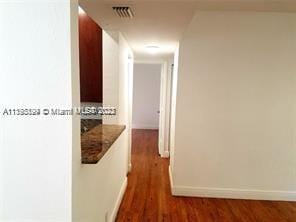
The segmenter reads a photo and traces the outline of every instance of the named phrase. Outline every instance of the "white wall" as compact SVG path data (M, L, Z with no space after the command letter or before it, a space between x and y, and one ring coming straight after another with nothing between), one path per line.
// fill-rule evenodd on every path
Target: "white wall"
M117 117L113 118L106 118L102 121L106 124L121 124L126 125L126 129L119 138L112 146L100 161L94 165L87 165L81 164L80 153L80 149L76 150L73 161L73 221L78 222L95 222L114 221L127 184L127 175L129 164L129 138L128 105L128 93L129 88L127 84L129 75L127 67L129 62L127 54L132 53L126 42L119 32L113 32L111 37L108 32L103 32L103 55L107 57L104 58L104 71L103 75L104 79L103 96L104 104L115 106L118 110Z
M134 60L132 51L130 47L124 37L120 32L119 34L119 90L118 119L118 123L126 126L126 137L124 141L126 141L125 145L128 149L128 166L129 172L131 169L131 151L132 119L132 107L133 99L132 95L133 89L133 67L132 65Z
M130 124L130 118L129 114L130 104L130 99L129 95L131 90L132 90L132 86L129 84L134 82L132 82L133 74L132 69L130 69L129 64L132 64L133 60L133 53L124 37L123 37L121 33L119 33L119 85L119 107L118 120L120 124Z
M160 88L162 64L153 64L135 63L134 66L133 101L133 114L132 127L140 129L159 129L159 114L157 113L160 109Z
M173 192L179 195L186 195L243 198L296 200L296 117L295 113L296 103L296 14L247 12L197 12L180 44L180 48L175 137L174 164L172 168Z
M81 165L80 130L80 116L62 116L58 117L48 116L4 117L1 114L0 149L0 221L36 221L40 222L47 221L61 222L72 221L106 221L114 221L126 184L126 176L128 164L128 131L126 130L97 165ZM1 112L5 107L12 108L69 108L79 106L79 69L78 46L78 6L77 1L44 1L40 3L35 2L1 3L0 8L1 15L0 24L0 46ZM117 59L120 71L117 75L124 79L127 75L126 67L128 58L122 56L131 51L123 38L120 34ZM112 85L114 91L118 92L118 98L119 116L124 117L129 116L122 107L129 107L124 95L128 89L124 80L120 85ZM116 96L110 94L106 101L117 102ZM111 67L105 69L111 73L115 73ZM124 124L123 119L120 123Z
M13 2L5 1L0 3L0 87L1 113L6 108L72 108L72 102L72 55L71 35L73 20L77 14L77 2L71 0L57 1L45 0L41 2L33 1L23 1ZM72 118L61 116L1 116L1 125L0 166L1 170L0 191L0 221L34 221L38 222L51 221L62 222L71 221L71 173L72 151Z
M80 158L76 157L75 159L77 163L74 169L73 192L73 222L106 222L105 217L109 222L114 220L122 197L124 193L127 182L126 174L127 170L127 163L128 149L123 144L127 141L124 141L126 130L117 140L103 157L97 164L85 165L80 165Z
M119 45L118 40L119 36L118 32L109 32L103 31L103 105L106 107L114 107L118 110L119 90ZM118 122L118 118L116 114L115 116L103 116L103 123L108 124L114 124Z
M172 86L171 91L171 97L170 112L170 135L169 139L170 159L170 171L174 166L174 158L175 142L175 138L176 118L176 104L177 96L178 76L179 56L179 45L178 45L174 54L174 60L173 75L171 81L172 81L171 86Z

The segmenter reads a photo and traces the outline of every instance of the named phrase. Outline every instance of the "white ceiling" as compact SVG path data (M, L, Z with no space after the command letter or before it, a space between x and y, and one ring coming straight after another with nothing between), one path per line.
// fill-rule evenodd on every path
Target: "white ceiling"
M177 44L186 28L190 22L196 10L240 10L263 11L273 11L296 12L296 0L220 0L134 0L128 1L124 0L80 0L79 4L103 29L108 31L117 30L121 31L129 43L133 50L137 59L151 57L144 48L148 45L156 45L160 47L158 57L165 57L171 55L175 50ZM130 6L135 15L134 19L123 19L118 17L112 9L112 6Z

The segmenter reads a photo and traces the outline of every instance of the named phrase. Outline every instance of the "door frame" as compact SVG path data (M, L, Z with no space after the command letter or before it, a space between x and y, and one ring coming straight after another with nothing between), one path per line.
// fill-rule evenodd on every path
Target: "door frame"
M160 101L159 112L160 110L159 118L159 122L158 151L159 155L163 158L167 158L170 156L169 147L170 141L169 137L170 133L169 134L170 128L170 112L171 106L170 102L171 94L171 65L172 61L168 59L169 60L136 60L135 59L134 64L160 64L161 66L160 97ZM133 110L130 111L133 112Z

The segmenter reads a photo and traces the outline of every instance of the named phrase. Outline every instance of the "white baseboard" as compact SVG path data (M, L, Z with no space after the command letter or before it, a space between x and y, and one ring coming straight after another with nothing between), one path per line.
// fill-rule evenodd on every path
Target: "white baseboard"
M164 151L161 155L162 158L169 158L170 154L169 151Z
M296 192L292 191L276 191L254 190L235 189L215 188L197 187L175 186L177 187L172 187L172 191L173 195L178 196L202 197L215 198L239 199L262 200L269 200L296 201Z
M173 192L173 188L174 186L172 174L171 166L169 166L169 178L170 182L171 194L174 195Z
M128 172L129 174L132 170L132 165L133 164L129 163L128 168Z
M119 208L123 198L124 194L126 190L127 184L127 177L126 177L122 185L119 193L115 204L109 221L112 222L114 222L116 218Z
M173 180L171 169L169 166L169 175L172 195L177 196L199 197L214 198L238 199L262 200L266 200L289 201L296 201L296 191L285 191L263 190L256 190L224 188L217 188L201 187L179 186L175 186Z
M145 129L158 130L159 128L159 126L147 125L132 125L132 129Z

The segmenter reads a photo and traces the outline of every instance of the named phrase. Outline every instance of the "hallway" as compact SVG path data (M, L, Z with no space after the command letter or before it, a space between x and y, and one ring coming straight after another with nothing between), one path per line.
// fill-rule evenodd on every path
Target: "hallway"
M128 178L128 186L117 216L117 222L123 222L132 221L136 222L149 221L154 222L158 221L195 222L210 222L214 221L221 222L236 222L240 221L249 222L274 222L296 222L296 203L291 202L267 201L234 200L220 199L198 198L173 197L170 192L168 172L168 167L169 163L168 159L162 159L157 155L158 131L154 130L133 130L132 162L133 166L132 172Z

